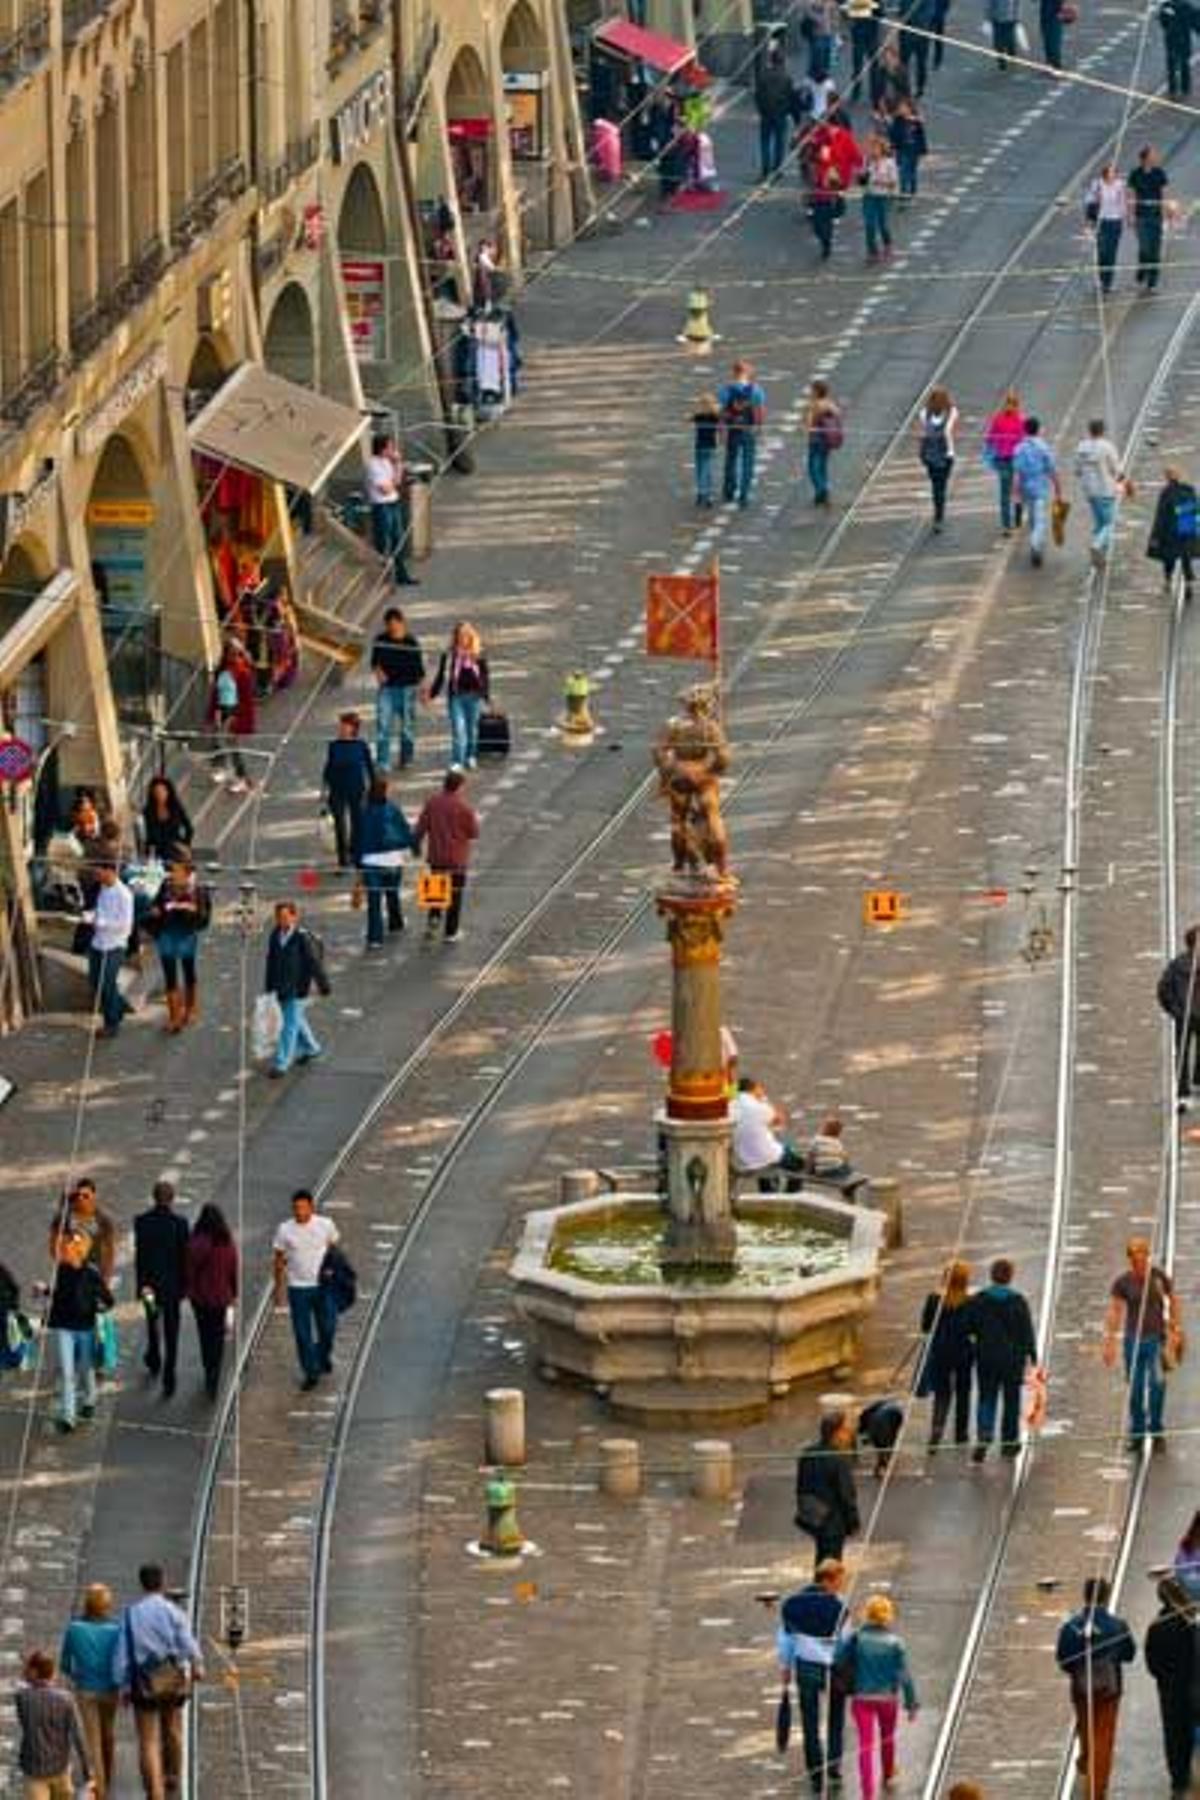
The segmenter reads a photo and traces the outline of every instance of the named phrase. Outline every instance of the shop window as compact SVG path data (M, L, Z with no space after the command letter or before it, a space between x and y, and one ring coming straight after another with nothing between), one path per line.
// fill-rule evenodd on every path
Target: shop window
M167 162L169 211L172 225L181 217L189 197L188 147L187 142L187 73L185 61L185 46L181 40L167 54Z
M212 115L210 81L209 27L206 20L196 25L190 35L188 95L191 125L191 192L195 194L205 187L212 175Z
M30 360L37 362L52 345L54 337L54 282L52 206L48 173L44 170L26 185L24 202L25 218L25 308ZM7 253L0 244L0 259Z
M15 389L23 373L20 269L21 265L19 203L15 198L0 210L0 384L7 395Z

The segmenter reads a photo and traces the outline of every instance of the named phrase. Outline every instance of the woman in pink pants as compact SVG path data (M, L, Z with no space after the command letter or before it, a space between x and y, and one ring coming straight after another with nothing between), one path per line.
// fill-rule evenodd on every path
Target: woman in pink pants
M895 1750L900 1698L910 1719L915 1717L919 1706L903 1640L892 1629L896 1612L890 1599L884 1594L872 1594L866 1602L861 1625L848 1638L838 1658L838 1667L844 1671L848 1688L852 1694L851 1708L857 1735L861 1800L874 1800L877 1792L875 1742L878 1733L884 1788L893 1789L897 1779Z

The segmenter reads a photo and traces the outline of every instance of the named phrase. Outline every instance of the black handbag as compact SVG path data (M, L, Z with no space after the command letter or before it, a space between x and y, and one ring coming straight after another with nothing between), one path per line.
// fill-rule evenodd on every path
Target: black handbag
M777 1750L781 1754L786 1752L790 1738L792 1722L792 1703L789 1683L782 1691L777 1708L775 1732Z
M796 1500L795 1524L800 1528L812 1532L820 1531L829 1521L832 1509L828 1500L814 1493L801 1493Z

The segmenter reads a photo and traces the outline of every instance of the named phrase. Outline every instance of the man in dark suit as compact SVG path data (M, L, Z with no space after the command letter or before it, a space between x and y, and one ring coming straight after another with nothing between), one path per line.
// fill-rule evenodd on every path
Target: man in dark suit
M186 1249L189 1233L187 1222L174 1211L175 1187L167 1180L159 1180L152 1189L153 1206L136 1217L134 1226L136 1281L145 1312L147 1341L144 1363L153 1378L161 1374L164 1398L174 1395L181 1307L185 1290Z

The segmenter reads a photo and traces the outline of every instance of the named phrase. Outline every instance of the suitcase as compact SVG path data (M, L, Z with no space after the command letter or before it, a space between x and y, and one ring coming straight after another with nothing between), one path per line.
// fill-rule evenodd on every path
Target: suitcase
M503 758L509 754L511 747L511 732L508 716L504 713L488 709L481 714L478 728L477 751L480 758L486 757Z

